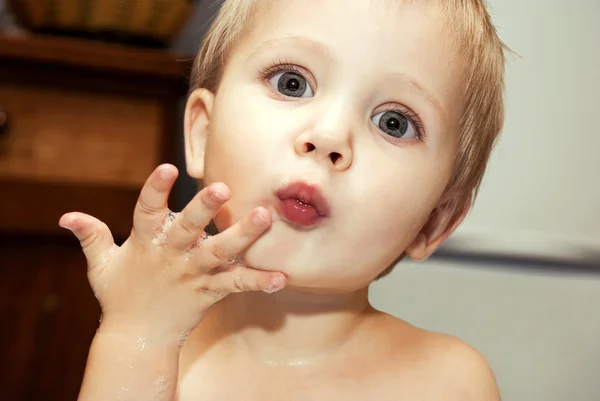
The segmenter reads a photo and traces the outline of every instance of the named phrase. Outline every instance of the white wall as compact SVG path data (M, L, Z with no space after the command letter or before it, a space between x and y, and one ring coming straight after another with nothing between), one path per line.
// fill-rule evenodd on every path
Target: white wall
M600 178L600 136L598 120L600 103L600 0L490 0L492 17L502 40L520 56L509 56L506 78L507 92L507 111L505 128L491 160L481 193L473 211L453 239L461 242L448 244L466 250L559 258L600 264Z
M495 372L504 401L600 401L600 274L568 272L540 265L535 269L519 263L511 264L436 260L432 259L423 263L401 262L392 274L372 286L371 299L375 306L417 326L457 336L480 350L487 358Z

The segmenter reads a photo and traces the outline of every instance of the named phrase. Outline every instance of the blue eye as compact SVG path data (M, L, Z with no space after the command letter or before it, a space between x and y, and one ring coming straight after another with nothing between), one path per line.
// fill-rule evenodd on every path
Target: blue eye
M394 111L388 111L379 113L372 117L373 123L382 131L388 135L396 138L409 139L418 137L418 133L410 119L401 113Z
M305 78L294 72L283 72L275 75L269 79L269 82L273 87L286 96L299 98L304 97L312 97L314 94L312 89Z

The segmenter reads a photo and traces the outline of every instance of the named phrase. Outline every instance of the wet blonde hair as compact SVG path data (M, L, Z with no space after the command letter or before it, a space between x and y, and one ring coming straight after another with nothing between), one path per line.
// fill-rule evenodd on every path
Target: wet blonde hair
M464 95L465 105L460 124L459 146L452 176L448 184L442 201L457 215L474 200L480 186L492 148L503 126L504 114L503 92L504 88L505 53L507 49L499 38L493 25L484 0L439 0L442 17L454 36L456 53L460 55L463 65ZM204 88L216 92L229 53L236 41L251 29L252 19L258 7L267 5L276 0L225 0L205 36L200 51L195 60L191 76L190 89Z

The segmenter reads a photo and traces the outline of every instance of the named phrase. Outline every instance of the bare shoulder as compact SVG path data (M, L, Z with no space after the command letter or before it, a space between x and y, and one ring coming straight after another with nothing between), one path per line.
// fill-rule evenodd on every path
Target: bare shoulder
M451 396L448 400L465 401L500 401L500 396L492 369L484 356L476 349L458 338L448 335L423 330L425 339L423 344L426 349L427 360L431 367L444 383L449 391L446 395Z
M440 333L420 329L389 315L383 318L385 329L386 342L390 342L396 351L388 354L391 358L390 363L398 373L399 377L411 377L412 382L421 383L430 391L439 393L440 399L447 401L501 401L494 374L487 360L478 350L456 337ZM437 399L432 393L432 399Z

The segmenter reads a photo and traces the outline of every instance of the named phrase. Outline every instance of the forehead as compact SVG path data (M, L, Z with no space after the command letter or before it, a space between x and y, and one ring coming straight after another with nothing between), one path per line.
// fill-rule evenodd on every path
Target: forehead
M249 46L258 45L263 41L284 36L302 36L313 37L337 52L342 52L352 58L365 53L376 54L385 60L390 60L397 56L410 54L414 56L428 53L421 46L431 46L441 50L446 47L447 33L440 21L438 8L435 2L429 1L377 0L360 0L356 1L340 0L272 0L259 3L253 21L251 32L244 42Z

